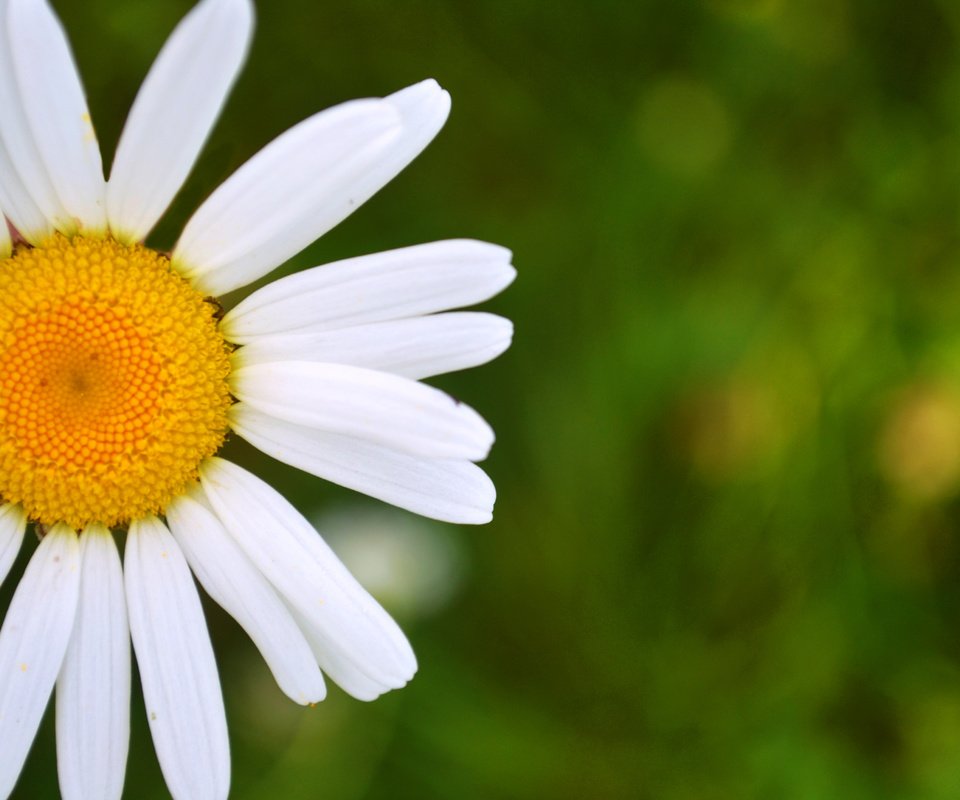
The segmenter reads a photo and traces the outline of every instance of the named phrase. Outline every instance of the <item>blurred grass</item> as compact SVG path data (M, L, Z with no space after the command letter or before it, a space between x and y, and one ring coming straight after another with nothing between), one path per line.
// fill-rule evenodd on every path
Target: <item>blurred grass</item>
M473 236L512 246L521 277L488 307L516 320L516 345L492 366L437 381L485 413L499 433L488 467L501 493L493 525L461 532L469 568L463 585L443 611L405 622L422 667L409 688L367 706L338 693L308 711L287 703L232 620L208 606L230 716L236 798L649 798L660 800L767 798L955 798L960 790L960 506L960 219L960 7L948 0L740 0L565 3L495 0L480 2L259 2L259 27L251 59L198 169L154 240L168 247L192 209L215 185L274 135L322 107L357 96L381 95L431 75L451 90L455 108L445 131L415 164L356 214L283 268L288 271L352 255L447 237ZM140 80L167 33L190 4L179 0L92 0L57 4L73 41L108 159ZM258 469L306 511L376 505L231 444L233 456ZM138 697L126 795L165 797ZM56 797L52 724L47 721L16 796Z

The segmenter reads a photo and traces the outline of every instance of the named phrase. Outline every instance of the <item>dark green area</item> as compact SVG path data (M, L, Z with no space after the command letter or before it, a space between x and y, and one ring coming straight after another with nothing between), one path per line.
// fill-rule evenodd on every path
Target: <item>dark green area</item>
M513 350L492 365L436 381L487 415L499 434L488 468L500 490L495 522L483 529L429 528L459 544L465 566L459 591L439 611L401 619L420 657L420 673L408 688L367 706L336 690L314 710L283 699L252 646L219 608L207 607L232 730L235 798L459 798L648 798L652 800L954 798L960 795L960 193L960 6L950 0L752 0L597 2L259 0L259 28L250 61L202 160L154 241L167 248L196 204L261 145L316 110L353 97L381 95L431 75L451 91L455 105L448 126L419 160L357 213L282 269L290 271L347 256L464 235L509 245L520 274L515 286L487 306L517 323ZM191 3L179 0L55 2L72 37L107 161L137 87L165 36ZM231 454L266 477L305 511L374 508L376 504L232 445ZM139 697L135 695L127 797L165 797ZM53 724L47 719L17 792L20 798L57 797Z

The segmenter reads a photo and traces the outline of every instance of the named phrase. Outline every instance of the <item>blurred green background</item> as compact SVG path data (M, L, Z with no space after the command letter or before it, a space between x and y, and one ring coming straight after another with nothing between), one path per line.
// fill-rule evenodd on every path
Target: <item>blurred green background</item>
M661 800L780 798L956 798L960 793L960 5L951 0L636 0L629 2L262 0L252 56L202 160L152 243L169 248L190 212L212 188L271 138L316 110L353 97L382 95L431 75L451 91L450 123L424 156L353 216L282 269L291 271L347 256L462 235L510 245L520 274L514 286L486 306L516 321L515 346L492 365L436 381L486 414L499 436L487 468L500 489L495 522L478 529L428 523L312 478L231 442L229 454L264 475L308 514L407 630L422 665L410 687L367 705L336 690L318 707L304 710L284 699L252 646L225 613L207 604L232 734L234 798L465 798L647 798ZM54 0L74 44L107 163L140 80L188 0ZM166 797L136 688L127 797ZM49 713L15 796L57 797L53 725Z

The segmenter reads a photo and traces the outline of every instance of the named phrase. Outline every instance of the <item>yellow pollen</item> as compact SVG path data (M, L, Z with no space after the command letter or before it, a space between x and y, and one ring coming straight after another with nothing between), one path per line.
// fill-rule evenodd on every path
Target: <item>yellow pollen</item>
M197 479L199 462L218 451L227 431L229 350L217 327L216 308L170 267L169 259L140 245L126 246L112 239L68 238L57 234L39 247L20 249L0 263L0 498L22 504L30 518L49 526L62 521L77 529L95 521L111 527L150 513L162 513L168 503Z

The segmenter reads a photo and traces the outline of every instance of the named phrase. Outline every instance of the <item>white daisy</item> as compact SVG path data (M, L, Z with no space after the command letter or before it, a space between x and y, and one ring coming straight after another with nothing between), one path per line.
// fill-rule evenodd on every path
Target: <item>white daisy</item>
M10 795L55 683L59 781L65 798L117 798L122 791L129 733L130 633L141 674L148 718L163 774L174 798L219 798L228 794L230 768L227 729L216 665L191 571L213 599L237 619L262 653L282 690L299 704L324 698L324 674L363 701L404 685L417 669L411 646L388 614L360 587L306 520L264 481L215 455L231 430L282 462L417 513L447 521L481 523L490 520L495 488L477 465L492 445L493 431L474 411L419 380L489 361L509 346L511 323L490 314L446 311L486 300L514 279L508 250L476 241L446 241L351 259L283 278L247 297L223 318L211 297L242 287L267 273L338 223L406 166L436 134L448 115L449 97L433 80L380 99L351 101L308 118L272 142L221 185L193 215L169 258L142 245L190 171L246 55L253 19L249 0L204 0L177 26L150 71L129 115L108 182L67 39L46 0L0 0L0 206L14 236L0 225L0 578L6 577L30 522L41 536L0 630L0 796ZM127 531L123 567L112 533Z

